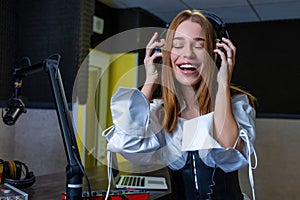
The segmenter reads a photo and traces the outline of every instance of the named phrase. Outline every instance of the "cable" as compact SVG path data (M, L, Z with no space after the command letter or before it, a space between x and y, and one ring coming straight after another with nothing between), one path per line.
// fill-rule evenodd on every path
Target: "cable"
M87 175L84 169L83 168L82 164L81 163L77 157L77 156L74 156L76 161L80 168L80 169L82 172L84 176L88 189L88 199L91 199L92 195L91 197L91 188L89 180ZM72 148L74 152L75 155L76 155L75 149L73 148Z
M54 59L51 57L53 57L57 56L57 60L60 64L61 55L57 53L51 55L46 59Z
M248 164L248 174L251 188L252 192L252 196L253 200L257 199L256 198L255 196L254 179L252 170L257 168L257 156L255 151L253 148L253 153L255 161L254 167L253 165L252 167L251 156L251 151L250 142L249 138L247 134L243 129L240 135L242 137L243 135L246 139L246 142L248 154L247 156Z
M107 151L107 162L108 160L107 167L108 181L108 185L106 193L105 200L108 200L110 190L111 182L112 170L111 172L112 162L112 156L110 151Z
M215 186L214 177L216 169L216 165L215 165L212 175L211 179L212 183L209 187L209 191L210 190L207 194L208 198L207 200L211 200L211 196L213 193L213 189L211 188Z
M21 61L21 66L24 67L31 66L31 61L29 57L23 57ZM23 65L23 61L27 61L27 65L23 66L22 63Z
M107 200L109 195L111 183L112 177L112 156L110 151L107 151L107 167L108 183L107 191L106 193L105 200ZM104 137L108 134L109 134L112 129L113 131L114 126L111 126L107 128L103 131L102 131L101 135Z

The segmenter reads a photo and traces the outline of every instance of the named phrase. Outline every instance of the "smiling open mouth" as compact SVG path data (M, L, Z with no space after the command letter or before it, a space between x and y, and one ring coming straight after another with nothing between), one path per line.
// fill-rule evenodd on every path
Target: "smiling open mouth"
M197 68L197 66L188 64L183 64L185 65L181 65L178 67L182 70L186 70L195 71Z

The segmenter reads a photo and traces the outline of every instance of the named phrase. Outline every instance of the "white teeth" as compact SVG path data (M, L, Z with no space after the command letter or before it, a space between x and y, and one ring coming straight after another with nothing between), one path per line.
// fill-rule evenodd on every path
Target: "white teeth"
M187 70L187 68L191 69L195 69L198 67L193 65L188 64L184 64L179 67L181 68L186 68Z

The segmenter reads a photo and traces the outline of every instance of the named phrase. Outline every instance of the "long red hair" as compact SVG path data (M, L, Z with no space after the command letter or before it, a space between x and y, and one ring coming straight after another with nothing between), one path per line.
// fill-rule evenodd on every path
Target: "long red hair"
M215 72L216 68L214 63L215 57L214 50L216 46L217 35L214 28L208 20L200 11L194 10L192 11L188 10L184 10L177 15L173 20L170 25L168 31L166 35L166 40L163 52L162 80L161 81L165 115L163 125L166 130L171 133L174 131L177 125L179 115L182 107L181 105L182 101L180 93L179 87L176 87L177 82L173 75L173 72L171 64L171 55L172 43L176 29L183 21L190 20L199 24L204 32L206 38L205 42L204 47L207 52L207 55L205 59L204 64L203 70L205 70L202 76L202 79L199 83L195 89L195 102L197 102L199 107L199 112L202 114L206 114L213 111L214 105L214 99L215 95L214 88L215 90L213 81L216 81ZM235 90L234 94L244 92L237 88L232 87L232 90Z

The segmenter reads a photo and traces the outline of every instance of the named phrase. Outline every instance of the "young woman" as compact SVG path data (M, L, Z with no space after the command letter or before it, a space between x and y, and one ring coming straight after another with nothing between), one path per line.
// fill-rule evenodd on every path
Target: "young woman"
M230 200L245 199L240 189L237 170L251 164L250 155L254 152L253 143L255 136L254 122L255 114L252 96L230 85L235 62L236 48L230 40L226 38L217 41L218 34L210 21L198 10L193 11L185 10L178 14L169 26L165 42L157 42L158 34L154 34L147 46L144 62L146 70L146 78L145 83L141 91L137 89L120 88L113 97L111 103L111 108L114 126L106 136L108 143L107 150L121 153L125 158L135 163L152 163L158 160L164 162L168 167L171 179L172 199L226 199ZM158 82L162 87L162 99L151 99ZM163 58L162 70L158 70L154 62L159 57ZM162 47L163 53L152 53L155 47ZM221 59L221 65L217 68L215 62L217 54ZM251 184L253 188L251 169L249 173Z

